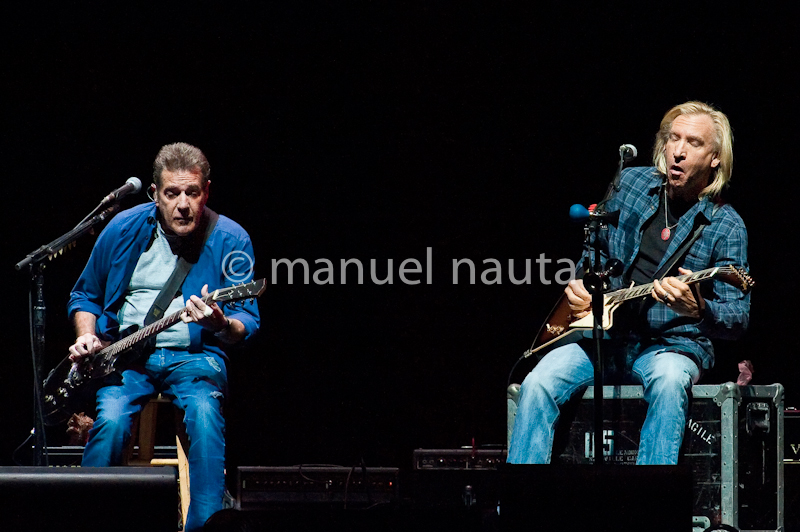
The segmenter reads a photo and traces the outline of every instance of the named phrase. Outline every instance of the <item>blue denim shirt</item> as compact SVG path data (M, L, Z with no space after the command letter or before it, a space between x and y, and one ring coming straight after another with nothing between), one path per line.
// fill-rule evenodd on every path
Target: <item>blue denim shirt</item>
M97 334L108 340L116 340L119 330L117 313L123 301L137 262L151 239L156 223L156 205L148 202L126 210L115 216L98 237L88 262L72 291L68 306L70 320L78 310L88 312L97 316ZM240 225L221 214L214 229L207 240L198 260L184 280L181 290L185 296L200 295L202 286L207 283L209 291L253 280L254 253L249 235ZM257 304L248 300L238 303L236 307L224 306L225 316L242 322L246 331L245 342L251 339L259 328L260 318ZM211 332L194 323L189 323L190 341L189 352L209 351L225 356Z
M661 347L682 352L693 357L706 369L713 366L714 352L711 339L737 339L746 329L749 322L750 297L737 288L719 280L700 283L700 291L707 304L702 320L698 320L679 315L665 305L652 301L646 303L646 326L633 331L633 338L639 340L638 351ZM700 237L689 249L684 259L676 265L693 271L733 264L749 269L747 258L747 231L741 218L729 204L716 205L705 197L690 208L680 219L667 250L658 268L669 262L684 242L692 236L696 224L707 224ZM659 195L664 178L653 166L624 169L619 192L604 206L607 212L621 211L617 226L610 225L600 236L600 248L604 261L610 257L622 260L626 273L612 280L612 289L623 288L623 281L632 265L640 247L644 225L659 209ZM667 275L678 275L677 271L671 271ZM583 255L594 252L587 248ZM633 305L632 300L624 305Z

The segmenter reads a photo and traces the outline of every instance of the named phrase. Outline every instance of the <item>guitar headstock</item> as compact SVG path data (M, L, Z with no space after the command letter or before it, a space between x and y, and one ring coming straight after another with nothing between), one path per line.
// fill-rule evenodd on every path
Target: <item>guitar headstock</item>
M729 265L720 269L718 276L721 280L740 289L743 293L747 294L751 290L755 283L749 272L742 267L737 265Z
M266 279L262 279L253 281L249 283L225 288L216 290L208 296L210 301L221 303L226 303L249 299L254 299L259 296L265 291L266 285Z

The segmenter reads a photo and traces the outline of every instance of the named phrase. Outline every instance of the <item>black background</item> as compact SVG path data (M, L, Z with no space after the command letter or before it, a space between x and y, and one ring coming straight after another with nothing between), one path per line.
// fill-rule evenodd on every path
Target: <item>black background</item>
M362 2L266 2L111 5L97 2L55 8L43 2L5 8L2 22L3 124L0 142L6 222L3 236L5 361L0 376L5 421L0 450L0 465L13 464L12 453L32 427L32 375L27 312L28 275L13 268L29 252L69 230L109 192L134 175L149 184L153 159L161 145L182 140L205 151L213 167L210 207L237 220L251 234L257 257L256 276L271 278L272 259L347 259L394 261L395 284L378 286L366 276L364 284L289 284L280 276L259 301L264 326L249 350L231 353L228 414L228 465L289 465L301 463L410 467L413 449L505 442L505 386L514 362L525 350L563 288L541 283L535 262L531 285L509 283L508 260L576 258L581 244L582 228L568 223L569 205L596 203L614 174L620 143L639 147L638 165L646 165L661 115L671 106L693 98L715 104L731 118L736 140L732 187L727 196L749 225L751 271L755 279L751 329L744 340L722 346L717 380L735 380L737 359L753 359L756 384L784 383L789 405L798 402L793 319L797 298L796 251L797 40L787 14L775 9L700 6L620 7L469 1L448 3ZM65 311L69 291L89 255L93 236L46 268L48 370L65 355L73 336ZM503 285L452 283L451 261L497 259L503 264ZM424 262L427 246L433 251L433 284L405 285L397 277L398 263L410 257ZM63 439L61 427L47 431L51 444ZM147 199L141 193L124 201L126 207ZM544 278L553 282L557 268L549 265ZM511 379L518 380L530 366L522 365Z

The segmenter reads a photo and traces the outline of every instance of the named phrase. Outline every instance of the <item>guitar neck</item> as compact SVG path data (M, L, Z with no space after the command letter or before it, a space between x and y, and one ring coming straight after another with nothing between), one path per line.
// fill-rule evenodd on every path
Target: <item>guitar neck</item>
M654 283L649 283L618 290L605 294L611 303L619 303L649 295L653 291ZM715 267L688 274L676 276L675 278L687 284L691 284L712 278L725 268L723 267Z
M98 356L107 357L112 357L129 349L138 343L143 341L167 329L175 324L179 321L184 310L183 309L169 315L138 330L134 333L110 345L98 353ZM213 298L213 293L200 299L206 304L209 304Z

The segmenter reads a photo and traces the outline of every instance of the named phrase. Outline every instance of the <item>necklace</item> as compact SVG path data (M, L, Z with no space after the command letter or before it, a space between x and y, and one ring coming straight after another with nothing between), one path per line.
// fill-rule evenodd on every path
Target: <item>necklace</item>
M664 204L665 224L665 228L661 232L661 240L665 241L669 240L671 236L671 229L675 228L678 224L678 222L669 227L668 220L668 203L666 185L664 188Z

